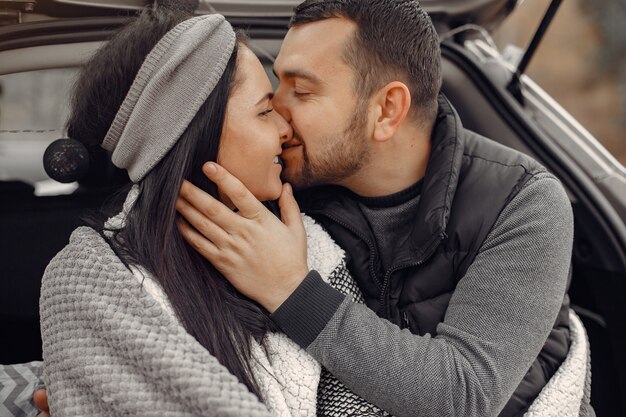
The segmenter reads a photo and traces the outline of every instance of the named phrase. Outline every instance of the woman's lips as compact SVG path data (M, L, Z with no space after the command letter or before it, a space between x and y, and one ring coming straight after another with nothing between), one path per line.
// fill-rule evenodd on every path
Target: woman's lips
M279 164L283 169L285 164L282 158L278 155L274 157L273 163L275 164Z

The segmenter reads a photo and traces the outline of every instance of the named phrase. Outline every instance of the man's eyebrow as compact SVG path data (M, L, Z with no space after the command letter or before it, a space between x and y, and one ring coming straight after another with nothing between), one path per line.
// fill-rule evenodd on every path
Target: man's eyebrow
M318 84L323 84L323 82L320 78L313 74L305 70L287 70L282 73L285 78L298 78L302 79ZM275 76L279 78L274 67L271 68Z
M260 105L262 102L270 100L274 97L274 93L272 92L270 92L266 94L254 105L256 106Z

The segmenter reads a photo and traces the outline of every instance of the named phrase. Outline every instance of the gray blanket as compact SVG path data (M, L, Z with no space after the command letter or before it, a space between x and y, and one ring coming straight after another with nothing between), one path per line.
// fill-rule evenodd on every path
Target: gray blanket
M75 416L192 416L270 416L268 409L213 357L148 295L99 234L91 229L82 227L73 232L69 244L51 261L43 277L40 306L46 384L51 412L54 417Z

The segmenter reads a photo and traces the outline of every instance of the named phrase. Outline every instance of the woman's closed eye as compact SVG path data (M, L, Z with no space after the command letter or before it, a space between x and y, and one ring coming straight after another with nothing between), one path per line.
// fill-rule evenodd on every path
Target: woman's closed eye
M264 117L268 116L274 109L273 108L269 108L263 111L264 112L259 113L259 116Z

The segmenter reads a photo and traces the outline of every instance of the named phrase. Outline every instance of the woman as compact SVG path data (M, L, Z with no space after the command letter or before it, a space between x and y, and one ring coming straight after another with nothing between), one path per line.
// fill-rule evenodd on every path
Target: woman
M281 144L291 138L291 128L271 107L271 86L259 61L220 15L193 17L179 12L150 7L110 41L87 63L76 85L67 133L89 150L93 170L103 169L97 163L100 146L110 152L114 165L127 171L132 183L119 214L75 230L68 245L50 263L43 278L40 307L46 382L52 415L268 415L268 409L275 415L315 415L321 367L305 352L275 329L266 311L239 293L205 260L183 241L176 226L176 199L182 182L189 180L217 197L215 186L204 178L200 168L206 161L217 161L240 179L260 201L273 201L281 195ZM312 219L303 218L309 244L308 263L330 281L348 279L342 252ZM325 385L333 389L320 391L321 404L348 402L354 396L324 372ZM360 411L377 410L363 402Z

